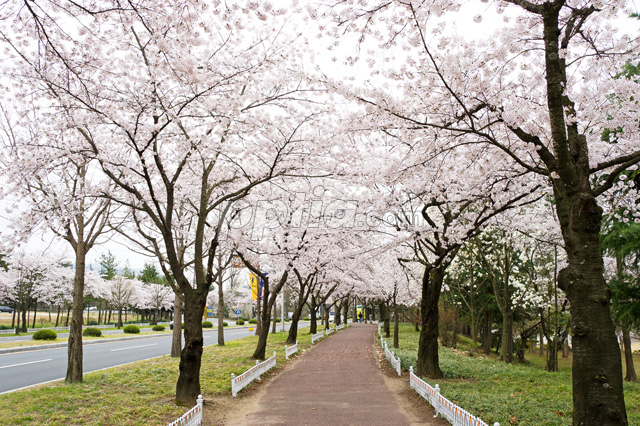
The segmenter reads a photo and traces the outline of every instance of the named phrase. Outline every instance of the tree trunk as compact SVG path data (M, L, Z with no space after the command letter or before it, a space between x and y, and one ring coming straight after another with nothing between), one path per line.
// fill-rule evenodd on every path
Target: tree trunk
M546 371L553 372L558 372L558 362L557 353L559 348L558 347L557 337L553 336L555 337L548 339L547 350L547 358Z
M65 327L68 326L69 326L69 324L71 313L71 309L69 306L67 309L67 312L65 320Z
M16 326L15 327L16 318L16 314L18 311L18 307L17 303L15 304L14 305L14 310L12 314L12 323L11 327L13 330Z
M299 297L297 306L293 313L293 314L286 344L291 345L295 344L297 341L298 323L303 311L304 307L304 302L300 303L302 297Z
M27 311L28 311L26 302L23 304L22 315L22 330L20 330L24 333L27 333L28 331L28 326Z
M179 368L180 373L176 386L176 403L189 406L194 405L197 398L201 393L200 382L200 377L201 359L203 348L202 320L206 304L207 291L201 294L194 290L184 295L185 306L184 313L185 326L184 333L185 345L181 353ZM174 331L176 327L176 323L174 321Z
M390 337L390 317L387 303L386 301L380 304L380 318L384 323L383 328L384 326L385 337L388 338Z
M357 300L356 296L354 296L353 305L353 314L352 321L353 323L358 322L357 304ZM346 321L345 322L346 324Z
M85 264L86 256L85 245L81 238L80 237L74 247L75 251L76 259L73 294L73 310L72 314L68 340L68 362L65 380L68 383L78 383L83 381L83 355L82 338L83 312L83 302L85 279ZM82 228L83 221L78 218L79 235L83 235Z
M394 297L394 330L393 347L397 349L398 347L399 349L399 319L397 305Z
M262 327L261 331L256 348L251 358L258 360L264 360L265 358L267 341L268 340L270 320L272 306L273 300L270 304L268 299L269 295L267 285L265 282L264 298L264 302L262 308Z
M442 378L443 376L439 366L438 347L438 336L439 332L438 327L439 312L438 304L444 276L444 271L440 268L426 267L423 275L422 284L421 317L422 323L422 330L420 333L416 374L419 376L427 376L431 378Z
M32 328L35 328L36 326L37 307L37 302L38 301L34 302L34 315L33 319Z
M123 328L122 313L122 308L119 308L118 313L118 322L117 327L119 330L122 326Z
M316 300L314 295L311 296L310 311L311 316L310 319L311 320L310 327L310 334L315 334L317 333L317 329L316 306Z
M484 330L483 350L484 354L488 355L491 353L492 339L493 312L494 311L489 311L485 317Z
M57 311L55 326L57 328L59 324L59 323L61 308L58 304Z
M502 328L501 341L500 360L504 362L511 363L513 362L513 314L509 308L508 312L503 313L503 321Z
M568 358L569 353L569 349L568 336L564 341L562 355L563 358Z
M561 224L569 265L559 272L559 286L567 295L571 306L573 355L573 425L597 426L628 425L627 420L623 389L621 356L610 311L610 291L603 277L604 269L599 239L601 212L594 199L585 194L574 194L571 198L564 195L556 196L556 206Z
M218 281L218 304L217 308L218 336L218 346L225 346L224 331L224 295L222 279L222 274L220 274Z
M174 292L175 299L174 300L174 324L172 338L171 354L169 355L172 357L180 357L182 350L182 322L183 300L182 296L178 292Z
M633 357L629 330L627 327L623 327L622 329L624 348L626 368L626 375L624 380L633 382L637 381L637 378L633 360Z
M272 319L273 321L271 325L272 329L271 328L271 333L274 334L276 333L277 321L277 304L274 300L274 306L272 307L273 317Z
M420 309L419 307L415 307L414 325L414 329L416 332L420 332L420 328L421 318Z

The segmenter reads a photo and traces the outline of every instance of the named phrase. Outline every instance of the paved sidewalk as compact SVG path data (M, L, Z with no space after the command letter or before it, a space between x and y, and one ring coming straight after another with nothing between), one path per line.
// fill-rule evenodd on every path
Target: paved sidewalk
M412 424L397 402L393 394L385 384L382 373L376 364L376 356L373 351L373 338L375 325L356 324L320 342L296 364L273 380L257 403L257 409L247 415L239 424L244 425L385 425L403 426Z

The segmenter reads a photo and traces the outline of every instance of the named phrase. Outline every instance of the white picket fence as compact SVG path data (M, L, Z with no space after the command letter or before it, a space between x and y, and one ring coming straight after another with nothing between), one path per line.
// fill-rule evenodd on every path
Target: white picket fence
M256 365L242 374L236 377L232 372L231 376L232 394L235 398L238 392L255 380L260 380L260 376L272 368L276 366L276 353L274 350L273 356L269 358L261 363L256 359Z
M296 341L295 345L290 346L286 346L285 344L285 357L288 361L289 357L298 352L298 342Z
M325 337L324 330L322 331L312 335L311 340L311 342L312 344L321 339L324 337Z
M345 328L345 325L343 324L336 326L336 330L341 330Z
M436 416L441 415L446 419L454 426L488 426L488 424L468 412L441 395L439 385L431 386L413 373L413 367L410 367L410 387L413 389L433 406L436 412ZM492 426L501 426L497 422Z
M384 347L385 355L386 357L394 368L398 375L399 376L401 376L401 365L400 358L395 358L395 352L389 351L386 341L384 341Z
M327 336L331 334L337 330L334 328L328 328L330 329L326 329L326 334Z
M168 426L202 426L203 404L203 400L202 395L199 395L197 399L197 404L190 410L182 416L169 424Z

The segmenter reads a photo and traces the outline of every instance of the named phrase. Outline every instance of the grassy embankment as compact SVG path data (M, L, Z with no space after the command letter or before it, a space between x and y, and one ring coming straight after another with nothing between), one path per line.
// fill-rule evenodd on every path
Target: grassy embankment
M468 346L471 342L462 337L459 351L440 347L439 355L441 368L446 376L443 380L426 380L430 385L440 384L441 394L490 424L498 422L503 426L514 425L525 426L544 426L571 425L572 410L571 357L560 360L560 370L557 374L544 371L545 360L540 354L526 353L527 364L514 365L502 363L493 356L488 357L470 352ZM396 351L402 362L403 369L408 370L410 365L416 366L419 333L414 331L412 324L401 324L400 333L400 348ZM624 383L628 419L630 425L640 425L640 383ZM636 366L640 366L640 356L635 355ZM387 343L393 343L393 328Z
M165 424L178 417L191 408L175 406L173 400L178 373L178 359L166 356L84 375L84 383L71 385L58 382L27 390L0 395L0 425L149 425ZM210 346L204 348L201 372L201 388L205 401L218 397L231 398L231 373L240 374L255 365L255 361L249 359L255 348L257 336L230 341L224 347ZM277 353L277 360L279 367L285 362L284 349L287 333L278 333L269 335L267 354ZM307 327L298 331L299 351L311 346Z

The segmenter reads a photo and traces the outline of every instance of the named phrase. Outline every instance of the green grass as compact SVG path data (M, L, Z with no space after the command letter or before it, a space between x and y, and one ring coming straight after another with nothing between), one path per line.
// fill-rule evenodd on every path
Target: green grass
M488 423L498 422L502 425L516 424L520 426L530 425L542 426L571 425L572 407L572 395L570 361L564 359L557 374L544 371L544 363L539 354L526 354L527 359L532 359L531 363L525 365L505 364L491 357L469 353L468 349L456 350L441 347L439 351L440 366L445 376L444 380L425 379L431 385L439 384L442 395ZM401 360L403 369L408 369L409 365L416 366L419 333L414 331L412 324L401 324L400 333L400 348L396 351ZM624 387L629 425L640 425L640 383L625 383ZM386 341L392 343L392 337Z
M71 385L58 382L33 389L0 395L0 425L95 425L152 425L165 424L185 413L189 407L177 407L173 402L179 360L167 356L85 375L83 383ZM249 359L257 342L257 336L251 336L242 339L231 341L222 347L214 346L205 347L201 366L201 390L205 398L218 395L227 395L231 393L231 373L240 374L256 364L254 360ZM276 350L278 366L285 363L284 349L287 333L269 334L267 355ZM300 351L311 346L308 328L299 330L298 337Z

